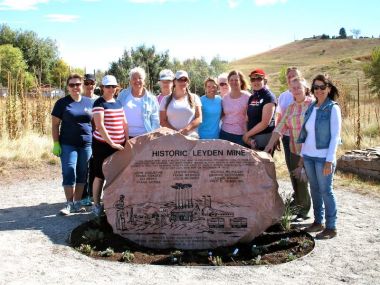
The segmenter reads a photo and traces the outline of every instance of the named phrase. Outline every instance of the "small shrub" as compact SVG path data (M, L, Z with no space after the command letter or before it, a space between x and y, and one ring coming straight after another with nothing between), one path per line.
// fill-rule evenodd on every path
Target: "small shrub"
M210 256L208 257L210 258L208 258L211 264L215 266L222 266L223 264L222 258L219 256L214 256L216 257Z
M123 261L128 263L133 261L135 257L133 253L128 250L126 250L126 251L122 253L122 259L121 257L122 261Z
M115 254L113 249L112 248L108 248L104 251L99 251L98 255L102 257L109 257L114 255Z
M92 249L91 245L87 244L82 244L78 247L76 248L74 248L78 251L86 255L90 255L91 254L93 249Z
M88 229L90 230L85 231L83 236L81 237L85 240L89 242L98 241L102 241L104 238L104 233L97 229Z

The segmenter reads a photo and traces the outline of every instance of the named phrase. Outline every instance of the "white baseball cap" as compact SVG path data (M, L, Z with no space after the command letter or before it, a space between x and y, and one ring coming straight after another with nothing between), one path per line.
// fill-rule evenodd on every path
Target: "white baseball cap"
M188 73L187 72L183 70L180 70L176 72L175 77L177 80L183 77L187 77L185 78L189 79Z
M102 84L103 86L112 85L116 86L118 85L116 79L113 75L108 75L104 76L102 80Z
M167 80L172 80L170 81L174 80L174 74L171 70L167 69L162 70L159 74L159 79L160 81Z

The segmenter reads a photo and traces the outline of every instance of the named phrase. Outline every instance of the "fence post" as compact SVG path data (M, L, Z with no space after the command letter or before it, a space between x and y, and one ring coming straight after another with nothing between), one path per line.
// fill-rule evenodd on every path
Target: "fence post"
M360 121L361 117L360 112L360 91L359 86L360 88L359 82L359 78L357 78L357 133L356 148L360 149L361 143L361 128Z

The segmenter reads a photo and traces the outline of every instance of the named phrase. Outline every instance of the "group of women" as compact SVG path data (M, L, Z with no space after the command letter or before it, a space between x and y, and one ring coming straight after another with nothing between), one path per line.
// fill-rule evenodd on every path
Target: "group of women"
M93 159L90 171L95 177L93 184L93 211L98 217L103 211L100 201L104 180L102 165L105 159L115 151L122 150L126 140L153 131L161 126L173 129L184 135L202 139L222 139L260 151L266 151L273 155L281 137L283 141L286 159L294 191L294 203L299 218L307 218L311 205L308 187L310 183L314 212L314 223L305 229L310 232L319 231L317 237L322 239L336 237L336 204L332 183L335 166L337 147L340 141L340 130L341 120L339 107L335 101L339 94L337 89L328 77L321 75L315 77L310 88L296 68L289 68L287 74L289 91L281 94L278 101L267 85L267 74L261 69L255 69L249 75L251 91L243 74L236 69L215 79L210 77L205 80L204 85L206 94L201 97L190 92L190 79L186 71L180 70L175 73L169 70L162 70L159 75L160 94L156 97L146 89L144 84L146 75L144 69L137 67L131 70L129 74L130 83L128 88L121 91L116 98L115 93L118 86L115 76L107 75L102 79L101 87L103 95L94 102L81 95L82 91L82 77L76 74L70 76L67 81L69 95L57 101L52 112L52 129L54 144L53 153L61 158L63 182L67 203L61 213L65 215L83 211L81 199L87 176L88 161L92 155ZM309 183L304 180L302 175L292 175L304 167ZM276 106L278 115L276 123Z

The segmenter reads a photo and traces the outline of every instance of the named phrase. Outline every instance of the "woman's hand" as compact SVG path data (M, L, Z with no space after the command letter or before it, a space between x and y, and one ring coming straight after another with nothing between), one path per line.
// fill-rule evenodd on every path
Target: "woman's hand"
M120 144L113 143L112 142L111 147L120 151L120 150L124 150L124 147Z
M298 167L303 167L304 163L303 157L302 156L299 160L298 165Z
M323 175L326 176L331 174L333 169L332 162L325 162L323 170Z
M178 132L184 135L188 135L189 134L189 130L187 128L183 128L183 129L178 130Z
M242 138L244 142L248 145L250 145L249 138L250 140L250 135L249 137L248 132L244 134Z
M264 150L266 152L271 154L274 150L274 146L273 144L269 142L266 146Z

